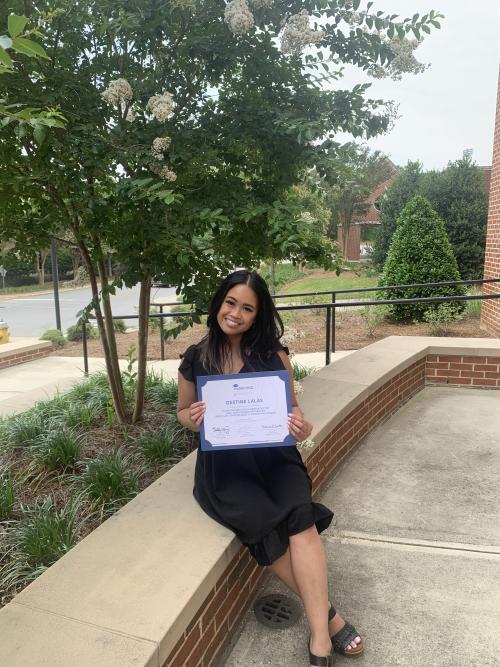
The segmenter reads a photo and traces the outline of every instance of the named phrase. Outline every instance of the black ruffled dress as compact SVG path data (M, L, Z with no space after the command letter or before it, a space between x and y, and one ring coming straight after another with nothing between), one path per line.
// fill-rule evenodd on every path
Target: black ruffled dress
M260 565L269 565L288 551L289 536L300 533L315 524L319 533L325 530L331 522L334 514L324 505L312 501L311 495L312 483L297 447L290 446L205 452L198 446L197 459L195 471L194 496L204 511L214 520L232 530L255 558ZM285 366L277 353L277 349L287 349L280 346L265 357L252 353L240 372L283 370ZM201 365L198 346L190 346L184 354L179 370L185 379L194 383L197 376L211 374Z

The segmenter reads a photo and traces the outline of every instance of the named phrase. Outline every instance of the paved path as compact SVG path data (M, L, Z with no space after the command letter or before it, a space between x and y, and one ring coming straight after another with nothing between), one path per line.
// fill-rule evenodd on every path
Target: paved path
M335 604L366 638L366 653L355 662L358 667L491 667L500 665L500 519L500 392L481 389L427 387L386 422L375 429L345 462L321 498L323 503L335 510L335 524L322 534L329 568L330 593ZM250 610L241 628L241 634L225 663L226 667L306 667L308 663L306 651L307 630L304 614L298 624L286 630L272 631L259 624ZM273 576L261 594L284 590ZM340 667L350 661L341 657L335 662Z
M12 337L30 336L39 337L45 330L56 328L54 298L52 293L21 295L11 298L0 299L0 316L8 323ZM91 291L89 286L81 289L61 290L59 296L62 328L65 332L68 326L75 324L78 312L88 305L91 300ZM129 289L125 288L117 291L115 295L110 297L114 315L133 315L136 311L139 293L139 286ZM175 288L154 288L151 292L152 299L170 301L175 300ZM136 326L138 320L126 320L127 326Z
M0 370L0 416L22 412L30 407L37 401L52 397L59 391L64 391L84 379L83 369L84 365L83 357L74 357L52 356ZM176 379L179 360L149 361L148 367L162 372L165 377ZM315 368L320 368L325 364L324 353L299 354L294 357L300 364ZM105 370L105 363L103 358L89 358L89 373ZM338 352L332 356L332 361L348 354L348 352ZM120 360L120 366L124 369L127 365L126 360Z

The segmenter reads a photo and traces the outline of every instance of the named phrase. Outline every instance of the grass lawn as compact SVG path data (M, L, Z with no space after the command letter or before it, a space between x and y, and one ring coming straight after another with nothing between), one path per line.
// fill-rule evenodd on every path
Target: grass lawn
M13 287L7 287L3 290L0 286L0 297L5 295L6 296L13 294L24 293L28 293L46 291L53 291L53 286L52 282L47 282L43 285L33 284L29 285L25 285ZM66 287L73 287L72 281L60 281L59 284L60 289L64 289Z
M281 293L313 292L330 290L351 289L373 287L377 287L378 276L357 275L353 272L343 272L338 276L333 272L316 272L312 275L288 284L287 288ZM350 299L357 298L357 295L362 298L368 298L369 294L362 294L354 293L352 294L342 294L338 295L338 299Z

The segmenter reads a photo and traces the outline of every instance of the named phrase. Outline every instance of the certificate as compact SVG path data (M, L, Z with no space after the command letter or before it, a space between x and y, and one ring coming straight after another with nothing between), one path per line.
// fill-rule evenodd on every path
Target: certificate
M206 402L206 411L200 429L201 449L207 451L219 451L233 449L255 448L290 445L295 445L295 441L289 432L288 423L288 415L291 411L291 396L288 370L277 371L201 376L196 377L198 400Z

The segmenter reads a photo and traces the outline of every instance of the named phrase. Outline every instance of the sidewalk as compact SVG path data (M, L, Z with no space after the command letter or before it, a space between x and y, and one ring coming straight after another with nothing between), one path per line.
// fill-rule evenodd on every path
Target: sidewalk
M75 384L85 379L83 374L84 362L83 357L52 356L0 370L0 416L18 413L28 409L37 401L44 400L53 396L58 392L63 392L71 388ZM161 372L165 378L177 379L177 371L180 360L169 360L148 362L148 368ZM325 357L324 353L297 354L293 359L301 365L319 368L325 365ZM105 370L105 363L103 358L89 358L89 374ZM350 353L348 352L339 352L332 355L332 361ZM127 360L120 360L120 367L124 370L127 366Z
M339 470L320 500L335 511L334 525L322 534L329 573L330 594L335 605L365 638L366 653L355 662L360 667L491 667L500 665L500 501L498 481L500 474L500 427L499 392L482 389L427 387L393 416L370 433ZM258 623L251 608L244 618L239 635L225 662L225 667L305 667L309 664L306 649L308 631L304 613L294 627L273 631ZM258 596L278 591L289 594L273 575ZM336 666L347 665L350 660L338 656Z

